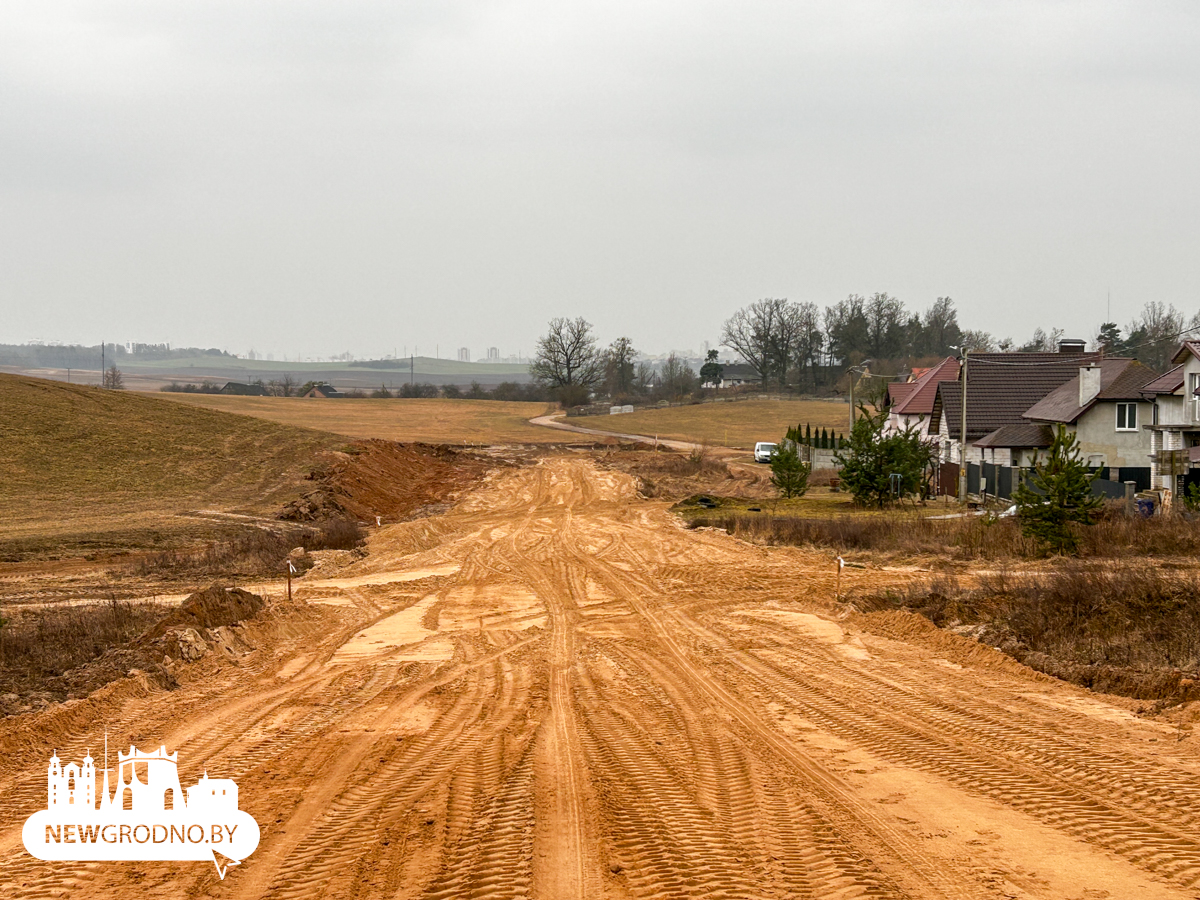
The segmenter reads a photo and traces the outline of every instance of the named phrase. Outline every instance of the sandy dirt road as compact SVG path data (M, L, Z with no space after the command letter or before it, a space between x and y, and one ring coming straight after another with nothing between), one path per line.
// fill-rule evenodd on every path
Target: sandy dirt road
M660 505L638 499L632 480L580 458L559 457L496 474L447 514L381 529L367 559L334 578L296 583L302 603L278 605L245 635L256 647L237 662L199 662L187 684L169 693L125 683L78 705L0 729L0 896L278 898L844 898L1190 898L1200 895L1200 759L1192 742L1088 693L1026 672L998 654L888 618L836 619L829 560L797 551L754 548L719 533L684 531ZM212 865L200 863L39 863L21 850L19 824L43 803L50 731L61 756L74 759L96 749L106 720L115 745L178 748L185 785L203 770L238 780L242 804L263 828L260 849L220 882ZM911 575L848 569L848 585Z

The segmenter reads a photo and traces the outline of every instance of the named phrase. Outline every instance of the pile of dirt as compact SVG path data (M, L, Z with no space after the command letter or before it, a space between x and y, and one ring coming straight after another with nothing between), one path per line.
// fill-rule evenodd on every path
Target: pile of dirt
M603 454L596 460L600 465L632 475L637 479L640 493L645 497L676 500L702 493L729 497L766 498L774 496L767 468L760 472L743 465L731 464L712 452L700 451L690 454L661 447L657 449L626 449Z
M428 507L449 502L482 479L487 472L499 464L496 459L442 445L417 443L405 444L382 440L357 441L345 451L328 453L326 464L308 475L319 486L286 506L279 518L294 521L314 521L346 514L371 524L377 516L389 521L410 519Z
M145 632L138 640L139 644L153 641L171 631L183 628L206 629L234 625L257 614L264 605L261 597L239 588L226 588L216 584L191 595L178 607Z
M852 610L846 617L846 621L866 632L890 639L923 646L940 656L959 664L1004 672L1016 676L1037 679L1026 666L998 649L985 645L970 637L939 627L924 616L908 610L894 610L862 612Z
M236 659L252 648L237 626L261 611L264 605L261 597L240 589L213 585L193 594L131 641L110 647L94 659L65 671L22 683L19 690L0 693L0 715L9 715L41 709L59 701L85 697L99 688L129 676L137 676L150 686L160 689L172 689L178 686L179 664L197 661L215 651L227 659Z

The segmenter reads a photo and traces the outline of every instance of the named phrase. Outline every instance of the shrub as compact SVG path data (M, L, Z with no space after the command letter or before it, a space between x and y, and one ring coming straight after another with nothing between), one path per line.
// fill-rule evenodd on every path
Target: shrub
M491 392L491 399L499 401L519 401L523 399L522 386L514 382L500 382Z
M1091 474L1080 456L1076 436L1060 424L1056 426L1047 461L1036 464L1028 483L1019 485L1013 495L1024 533L1042 544L1046 550L1056 553L1074 553L1078 548L1079 541L1074 524L1090 525L1096 512L1103 504L1102 498L1092 495L1091 487L1100 470Z
M110 647L129 641L163 616L170 607L156 602L113 599L107 602L78 605L54 605L24 612L6 624L0 646L0 662L7 675L21 674L28 676L59 675L98 656Z
M771 457L770 464L772 473L771 482L783 498L801 497L807 492L810 466L801 460L796 442L785 438L776 448Z
M773 544L825 547L836 550L864 550L912 555L953 555L960 558L1017 559L1042 555L1041 543L1023 533L1016 518L998 518L986 515L952 519L933 519L914 513L896 510L880 515L842 515L823 518L759 515L728 515L694 520L690 525L719 527L738 536ZM1081 535L1077 551L1080 556L1098 558L1200 556L1200 521L1179 516L1125 517L1119 503L1101 512L1095 524Z
M187 576L250 575L279 574L290 550L300 545L308 550L335 549L352 549L363 542L366 533L356 520L335 517L307 527L276 530L255 529L228 541L216 542L196 551L166 551L144 559L139 568L140 574L160 574L165 572Z
M564 409L588 404L590 392L586 386L574 384L560 386L553 389L554 397Z
M848 442L834 441L841 447L835 456L835 462L839 466L841 482L859 504L882 507L906 496L924 495L934 459L934 448L912 427L901 433L883 434L887 414L886 407L875 412L861 405L860 416L855 422Z
M865 611L902 608L919 613L939 625L977 625L980 638L1039 671L1092 688L1138 698L1173 702L1200 699L1195 674L1200 667L1200 576L1148 566L1099 567L1069 560L1050 571L1017 575L1002 572L981 577L977 589L966 589L950 578L856 599L854 604Z
M396 393L397 397L410 399L417 398L434 398L438 397L439 393L437 386L429 383L409 383L401 386Z

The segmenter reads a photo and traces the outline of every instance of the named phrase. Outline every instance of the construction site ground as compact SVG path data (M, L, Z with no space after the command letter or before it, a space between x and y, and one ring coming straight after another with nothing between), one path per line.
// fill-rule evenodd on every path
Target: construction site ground
M1032 672L992 649L937 629L908 613L850 614L835 595L923 577L912 569L867 565L838 574L830 554L750 545L716 530L687 530L669 510L670 500L640 496L635 478L582 452L561 451L492 470L442 512L372 530L366 554L336 554L295 583L290 603L281 584L241 585L267 595L264 611L227 632L221 649L174 669L180 686L167 691L135 673L87 696L0 722L0 896L130 898L732 898L1194 898L1200 895L1200 754L1191 732L1134 714L1135 702L1094 694ZM177 750L184 784L206 773L237 780L241 804L263 832L258 850L221 880L212 864L167 862L39 862L21 848L21 825L45 800L47 758L98 756L106 727L110 746Z

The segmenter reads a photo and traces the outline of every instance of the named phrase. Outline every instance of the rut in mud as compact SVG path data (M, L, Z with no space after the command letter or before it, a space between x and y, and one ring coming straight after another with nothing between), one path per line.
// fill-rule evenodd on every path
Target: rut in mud
M178 896L419 898L900 897L1194 897L1200 889L1200 761L1191 742L1077 689L1035 675L980 647L958 649L946 635L918 644L843 627L832 614L833 573L828 559L790 549L762 550L717 533L685 531L660 505L639 500L632 479L580 459L554 458L524 469L499 472L445 515L384 528L374 535L369 558L331 579L297 581L297 606L276 606L252 637L260 647L237 666L212 664L174 693L117 687L47 721L61 755L81 756L103 720L123 740L180 750L181 767L238 779L242 804L264 832L258 851L218 885L212 866L175 863L44 864L20 850L20 823L45 797L40 753L48 731L15 725L1 731L0 885L6 898L46 896L68 886L96 897ZM847 579L907 577L864 570Z

